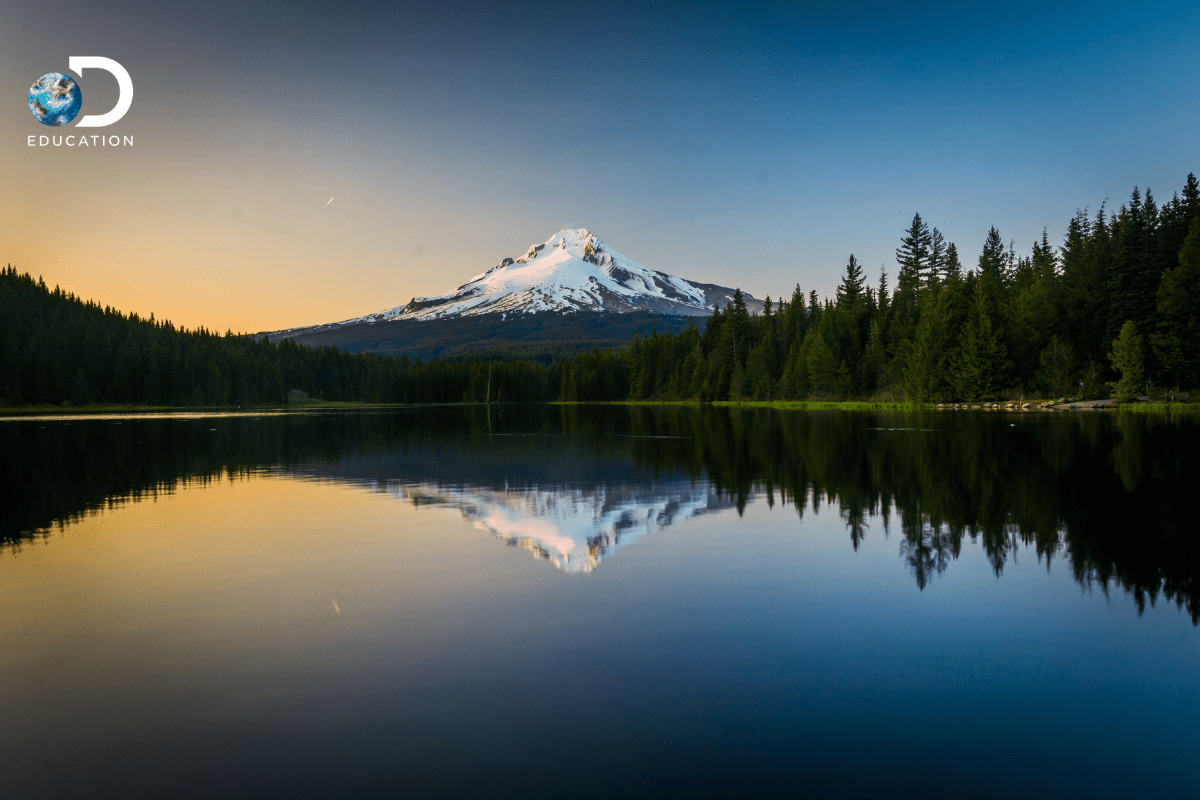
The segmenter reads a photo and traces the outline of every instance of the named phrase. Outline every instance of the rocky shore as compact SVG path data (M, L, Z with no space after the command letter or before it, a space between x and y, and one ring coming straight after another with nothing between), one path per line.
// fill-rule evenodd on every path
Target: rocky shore
M1019 411L1055 411L1078 410L1107 410L1114 402L1112 398L1107 399L1070 401L1064 399L1044 401L1019 401L976 403L954 403L938 404L934 407L939 410L996 410Z

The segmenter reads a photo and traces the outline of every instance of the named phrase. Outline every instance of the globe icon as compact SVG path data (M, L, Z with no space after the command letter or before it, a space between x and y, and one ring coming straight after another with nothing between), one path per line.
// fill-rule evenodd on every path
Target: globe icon
M28 97L29 108L35 119L48 126L62 126L71 122L78 114L81 108L82 96L80 88L72 78L61 73L53 72L39 77L31 87Z

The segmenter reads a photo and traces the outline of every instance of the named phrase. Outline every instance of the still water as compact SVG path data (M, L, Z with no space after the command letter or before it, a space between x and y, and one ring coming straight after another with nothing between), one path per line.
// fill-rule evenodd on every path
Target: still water
M1194 796L1200 766L1200 539L1193 502L1199 485L1200 420L1139 415L785 412L680 408L505 406L365 412L0 420L0 753L0 796L519 796L1156 797Z

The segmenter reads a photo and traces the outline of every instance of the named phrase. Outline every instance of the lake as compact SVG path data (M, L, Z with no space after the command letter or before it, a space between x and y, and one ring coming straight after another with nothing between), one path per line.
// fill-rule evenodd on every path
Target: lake
M263 414L0 419L4 511L0 527L0 794L5 797L136 796L766 796L864 798L923 797L1181 797L1195 794L1200 746L1200 531L1191 502L1200 486L1200 419L1118 413L819 412L677 407L483 406Z

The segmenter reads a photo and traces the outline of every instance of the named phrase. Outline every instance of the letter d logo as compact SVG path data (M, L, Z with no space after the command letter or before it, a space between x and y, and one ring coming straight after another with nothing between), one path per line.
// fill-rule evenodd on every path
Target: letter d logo
M84 115L74 127L103 127L116 123L125 115L131 106L133 93L132 81L128 72L117 62L109 58L93 56L89 57L69 56L69 69L82 77L82 70L89 68L103 69L114 75L119 85L119 95L116 105L108 112L101 115Z

